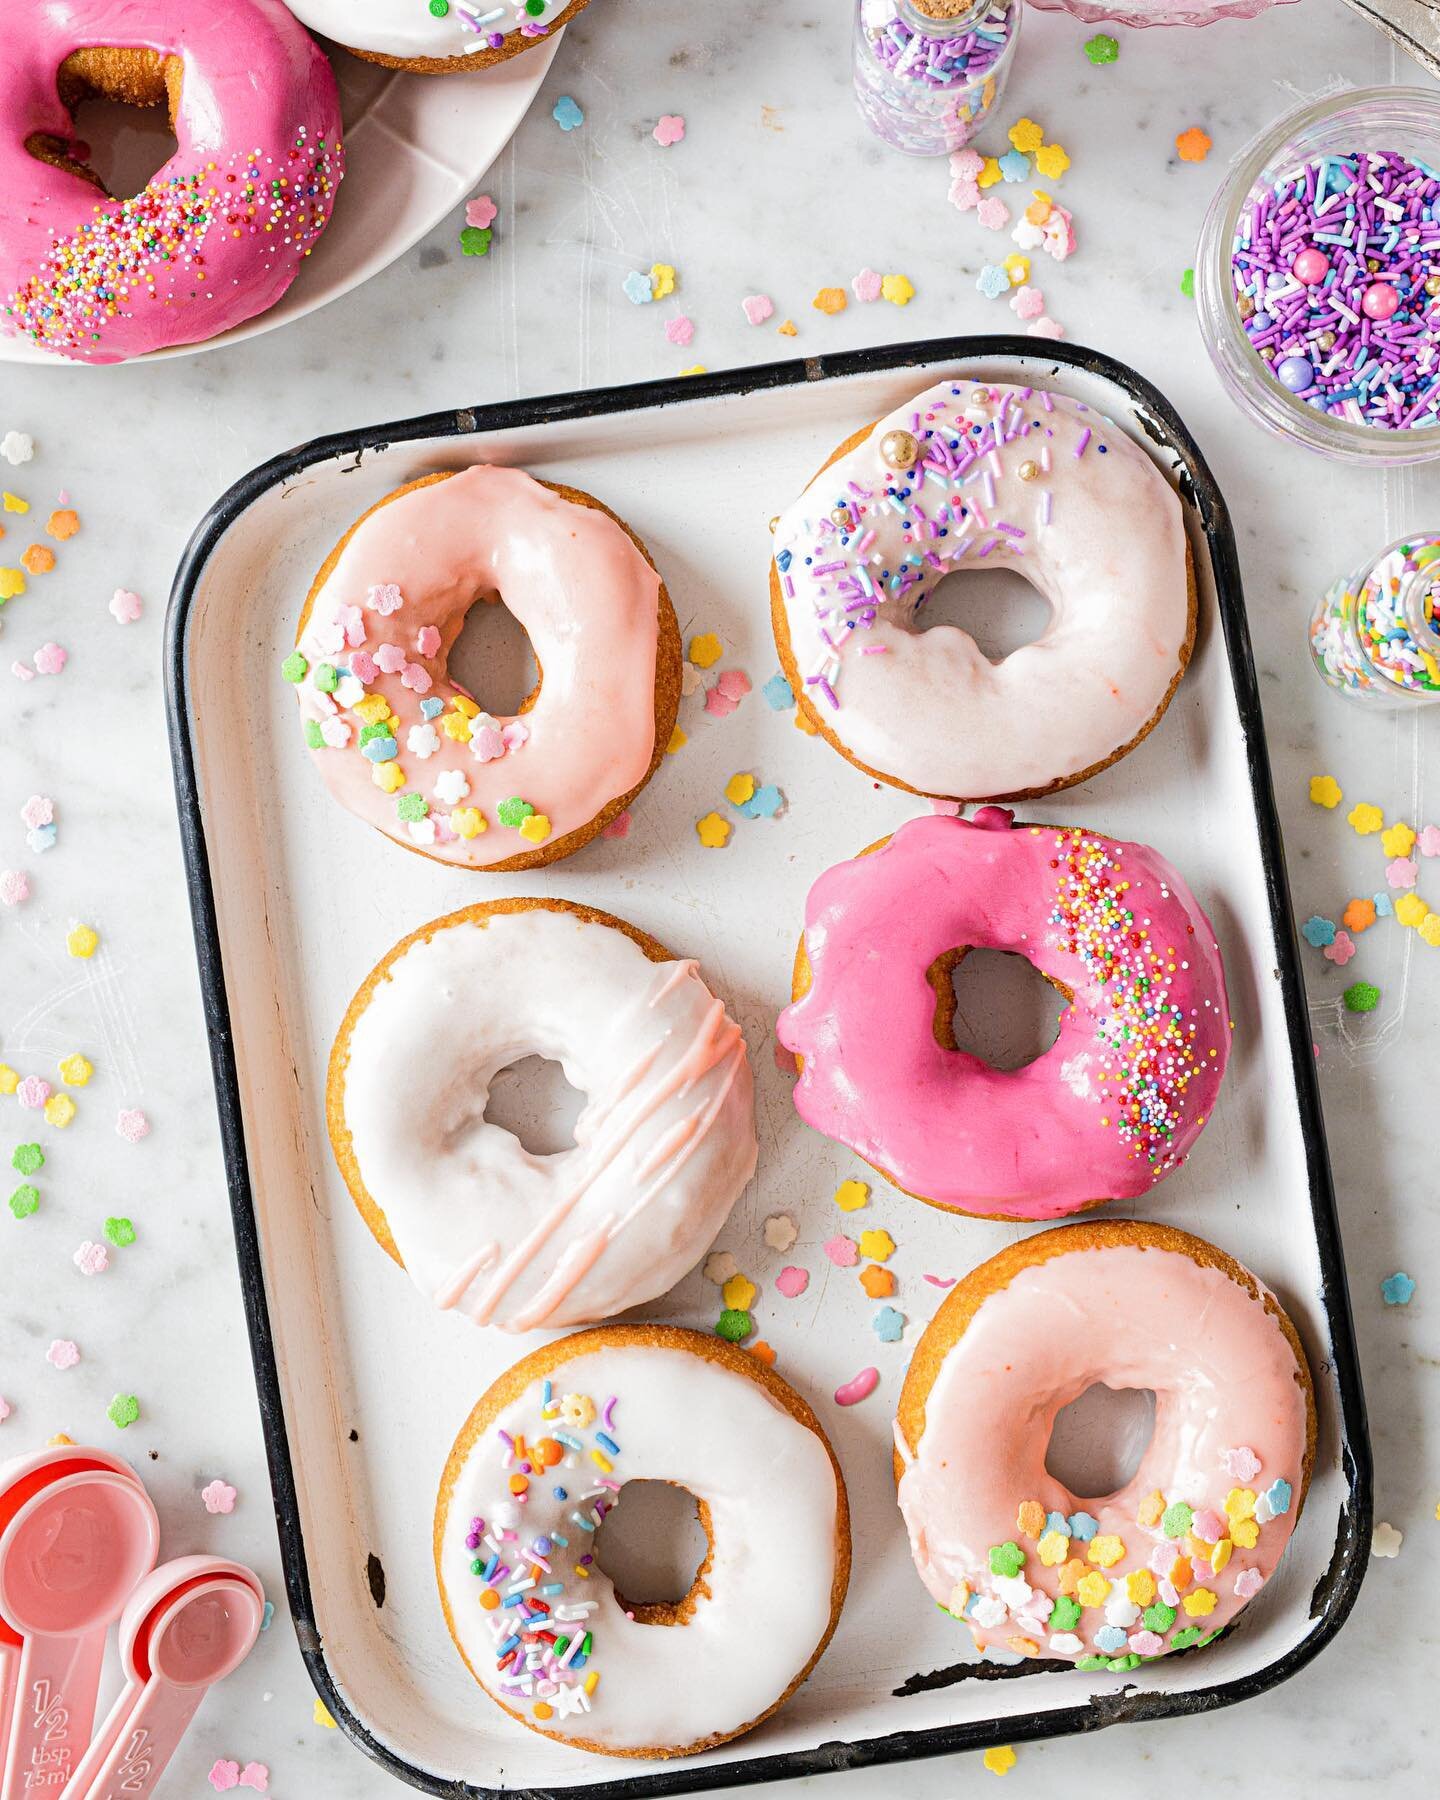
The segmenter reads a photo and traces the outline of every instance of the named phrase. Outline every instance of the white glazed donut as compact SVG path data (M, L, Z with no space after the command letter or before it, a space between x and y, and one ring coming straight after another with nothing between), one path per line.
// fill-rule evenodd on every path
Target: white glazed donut
M807 719L847 758L887 783L919 793L970 801L1024 797L1079 783L1135 745L1158 720L1189 659L1196 615L1180 501L1150 457L1111 423L1078 401L1046 391L955 379L942 381L848 441L776 523L771 577L772 619L782 662ZM1050 604L1052 617L1041 637L993 665L968 633L953 625L918 629L923 604L947 574L982 566L1020 571Z
M820 1658L844 1602L850 1559L848 1507L839 1465L812 1410L768 1366L716 1337L667 1326L621 1325L591 1331L542 1347L508 1370L479 1401L455 1443L442 1479L435 1521L435 1563L446 1623L472 1674L489 1695L524 1724L576 1747L615 1755L657 1757L695 1753L750 1729L781 1705ZM672 1605L632 1605L620 1599L592 1556L596 1526L634 1480L673 1482L694 1495L710 1547L687 1596Z
M286 0L292 12L312 30L370 60L432 72L487 66L545 41L561 25L582 11L588 0Z
M351 1003L332 1052L326 1100L330 1136L345 1180L370 1229L436 1305L509 1330L571 1326L610 1317L669 1289L707 1250L753 1172L757 1159L752 1076L742 1032L701 978L694 960L674 960L653 940L611 915L557 900L523 899L480 904L433 922L400 942L370 974ZM490 1082L500 1070L532 1053L555 1059L586 1098L569 1151L533 1156L510 1132L484 1119Z

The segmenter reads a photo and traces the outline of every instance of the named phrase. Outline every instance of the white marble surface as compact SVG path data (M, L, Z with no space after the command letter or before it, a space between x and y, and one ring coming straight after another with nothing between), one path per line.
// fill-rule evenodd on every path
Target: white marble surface
M45 510L66 487L85 521L54 573L4 609L0 669L54 638L72 652L62 677L6 687L0 755L0 867L29 869L34 898L0 917L0 1058L28 1072L84 1047L100 1070L63 1137L6 1110L0 1148L43 1134L45 1210L22 1226L0 1216L0 1390L15 1410L0 1427L0 1456L62 1432L116 1444L143 1468L174 1548L213 1549L253 1562L278 1600L282 1590L212 1108L170 788L159 663L169 574L192 525L227 484L270 454L320 432L434 408L903 338L1004 328L1010 316L973 287L998 242L946 206L944 166L899 161L865 137L849 106L848 8L838 0L787 7L598 0L569 34L536 109L485 184L502 208L494 250L484 262L458 256L455 219L363 290L272 338L164 365L95 371L0 368L0 427L33 431L41 454L4 481ZM1265 439L1230 407L1205 361L1179 280L1224 160L1281 109L1341 82L1421 78L1337 0L1306 0L1258 20L1197 33L1123 32L1119 64L1093 70L1080 51L1091 28L1032 13L1006 117L1033 115L1076 159L1061 192L1076 214L1082 253L1039 277L1068 334L1130 359L1167 391L1196 434L1230 500L1240 543L1297 908L1334 914L1349 895L1383 885L1383 856L1305 798L1306 777L1320 771L1417 825L1440 817L1423 777L1440 719L1372 720L1325 694L1306 666L1301 619L1316 587L1396 532L1440 517L1440 471L1351 477ZM1012 1786L1067 1799L1162 1789L1279 1794L1383 1782L1398 1796L1429 1792L1434 1759L1435 1580L1440 1258L1427 1146L1440 959L1392 924L1375 929L1343 974L1307 951L1315 1029L1374 1428L1378 1514L1407 1533L1399 1559L1376 1563L1339 1643L1282 1690L1225 1714L1022 1748ZM278 1799L368 1800L393 1786L342 1739L311 1724L311 1693L283 1612L249 1665L204 1711L161 1793L200 1795L216 1756L268 1762ZM903 314L881 303L822 318L810 298L867 265L909 274L917 297ZM958 1778L987 1779L975 1757L845 1777L853 1793L948 1794ZM87 1282L69 1255L115 1213L134 1218L140 1240ZM681 271L676 301L635 309L619 290L625 271L659 260ZM42 859L27 852L17 809L35 791L59 802L60 847ZM1381 1010L1342 1031L1335 996L1357 974L1383 987ZM62 940L73 917L94 923L104 943L91 963L68 961ZM1203 167L1176 161L1175 132L1203 123L1217 147ZM105 611L117 583L145 595L145 619L122 630ZM207 1517L198 1490L221 1474L241 1491L233 1516ZM135 1148L113 1135L117 1107L143 1105L155 1130ZM1378 1283L1402 1267L1420 1284L1408 1310L1383 1307ZM117 1390L140 1396L142 1420L121 1437L103 1415ZM647 135L662 111L687 115L686 143L661 151ZM738 304L751 291L774 295L777 320L752 330ZM688 351L667 344L662 321L683 306L698 328ZM586 109L585 126L562 135L549 109L566 92ZM81 1366L60 1374L44 1358L53 1337L81 1343ZM774 334L786 313L800 326L793 341Z

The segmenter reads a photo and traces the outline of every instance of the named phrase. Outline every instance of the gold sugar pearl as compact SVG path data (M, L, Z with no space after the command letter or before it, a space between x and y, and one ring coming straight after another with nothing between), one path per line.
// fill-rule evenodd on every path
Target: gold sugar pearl
M1432 274L1425 281L1424 288L1427 295L1433 297L1440 296L1440 274Z
M975 405L984 406L990 404L991 396L989 390L983 387L978 387L970 394L970 402Z
M1327 351L1333 348L1336 341L1335 332L1327 330L1321 333L1317 339L1317 345L1322 351Z
M891 470L902 471L913 467L919 456L919 443L912 433L902 430L891 430L883 435L880 446L881 459Z
M1040 472L1039 464L1033 460L1028 459L1019 464L1018 473L1021 480L1029 482L1037 478Z
M836 506L829 515L833 523L839 526L847 528L851 525L851 519L848 507L842 504Z
M780 515L775 515L770 519L768 529L772 535L776 532L780 519Z

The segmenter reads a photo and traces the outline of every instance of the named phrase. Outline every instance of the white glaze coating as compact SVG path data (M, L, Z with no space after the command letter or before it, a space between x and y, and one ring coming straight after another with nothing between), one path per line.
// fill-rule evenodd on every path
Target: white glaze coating
M449 12L438 18L431 13L428 0L286 0L294 14L312 30L348 47L398 58L451 58L474 54L487 48L490 35L508 36L526 26L552 28L566 10L570 0L547 0L543 12L536 18L527 13L524 0L450 0Z
M786 627L803 694L850 754L882 777L926 793L975 801L1039 791L1104 762L1135 738L1160 707L1179 668L1189 622L1185 535L1179 500L1148 455L1099 414L1062 395L957 380L941 382L877 423L862 443L822 472L779 518L774 543ZM959 626L916 627L916 612L946 574L975 567L1015 569L1050 602L1053 616L1041 637L993 665ZM887 467L880 450L887 432L911 433L920 444L921 485ZM849 529L829 516L842 503L852 509Z
M539 906L444 924L390 963L353 1028L344 1083L344 1114L363 1185L384 1213L405 1265L424 1294L481 1322L515 1330L586 1323L611 1316L669 1289L706 1251L754 1170L757 1155L751 1072L742 1035L689 961L654 963L619 929ZM587 1100L575 1127L575 1147L549 1156L531 1155L511 1133L483 1119L491 1079L530 1053L554 1058Z
M594 1541L571 1518L583 1493L583 1511L609 1498L588 1458L594 1427L573 1434L586 1448L533 1483L524 1506L513 1503L506 1484L511 1469L496 1427L533 1444L541 1431L565 1428L560 1420L541 1425L538 1383L480 1434L460 1475L441 1537L440 1574L460 1646L478 1680L510 1709L530 1713L530 1695L504 1691L495 1653L511 1632L519 1608L483 1610L465 1539L470 1519L482 1517L511 1566L514 1550L556 1530L570 1542L556 1548L546 1580L566 1582L564 1605L577 1589L595 1609L583 1622L594 1638L587 1671L600 1675L589 1709L543 1720L542 1729L613 1748L682 1747L743 1728L773 1706L805 1667L829 1629L837 1553L838 1492L833 1467L821 1438L774 1401L757 1382L695 1354L669 1347L604 1345L551 1372L554 1395L587 1394L600 1412L612 1394L613 1481L662 1480L677 1483L708 1505L713 1548L705 1595L682 1624L647 1624L627 1617L598 1567L586 1583L574 1578L573 1562ZM505 1545L495 1526L519 1531L519 1544ZM568 1498L556 1501L552 1489L563 1482Z

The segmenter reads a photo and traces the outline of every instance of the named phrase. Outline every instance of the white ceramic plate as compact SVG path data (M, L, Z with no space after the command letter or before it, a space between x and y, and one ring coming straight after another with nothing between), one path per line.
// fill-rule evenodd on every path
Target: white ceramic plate
M331 224L280 303L245 323L209 339L153 352L152 357L182 356L251 338L304 316L353 289L405 253L471 192L510 140L541 86L564 31L534 49L474 74L432 77L393 71L330 48L340 88L348 164ZM98 148L93 162L113 191L135 191L164 157L160 122L129 108L97 106L81 111L80 130L107 137L104 154ZM0 335L0 362L57 365L68 361L22 339Z

